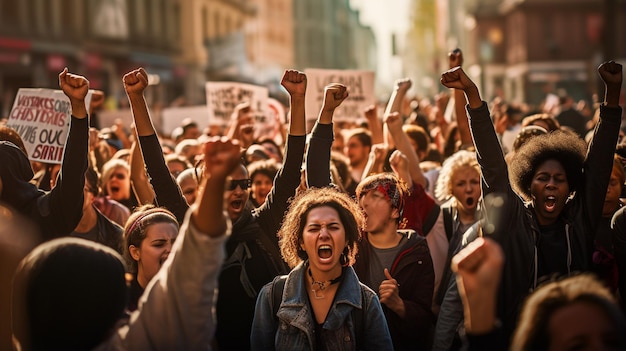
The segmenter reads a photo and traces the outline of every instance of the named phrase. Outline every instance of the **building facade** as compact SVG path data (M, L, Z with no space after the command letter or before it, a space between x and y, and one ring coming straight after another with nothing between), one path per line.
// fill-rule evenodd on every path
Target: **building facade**
M180 51L180 0L129 1L125 0L0 0L0 90L2 94L0 105L2 115L7 115L16 92L19 87L41 87L58 88L58 73L65 67L76 73L83 74L89 78L92 88L104 90L110 99L119 100L125 99L120 77L129 70L141 66L146 67L149 71L159 75L161 84L153 93L160 99L166 99L177 94L176 79L178 70L173 59Z

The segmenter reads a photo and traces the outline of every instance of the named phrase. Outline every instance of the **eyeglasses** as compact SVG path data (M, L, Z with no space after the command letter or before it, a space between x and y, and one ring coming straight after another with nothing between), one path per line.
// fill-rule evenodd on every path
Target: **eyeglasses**
M235 190L238 185L242 190L247 190L251 185L251 179L244 179L234 180L235 179L231 180L227 187L227 190L231 190L229 191Z

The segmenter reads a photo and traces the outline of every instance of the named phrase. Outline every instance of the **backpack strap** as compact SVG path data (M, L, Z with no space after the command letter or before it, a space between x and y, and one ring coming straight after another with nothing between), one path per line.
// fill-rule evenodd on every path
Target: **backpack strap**
M423 220L422 227L422 233L424 237L428 235L436 222L440 211L441 210L440 206L435 203L427 215Z
M441 305L448 287L448 283L452 275L451 268L451 262L452 256L458 244L458 238L453 238L454 235L453 230L453 224L452 211L449 206L442 206L441 209L443 213L444 226L449 245L449 247L445 265L442 274L442 278L439 285L438 289L435 293L435 302L437 305Z
M273 314L276 319L277 313L281 303L285 284L287 275L279 275L274 278L272 282L271 289L271 293L272 299L270 300L272 311L273 309Z
M361 294L363 303L361 309L353 308L351 312L352 319L354 323L356 343L356 350L364 350L365 348L363 344L365 333L364 325L363 321L365 317L365 300L366 296L363 289L361 287Z
M452 211L450 207L448 206L442 206L441 209L443 213L443 217L445 233L449 243L450 243L451 240L454 233L453 232L453 224Z

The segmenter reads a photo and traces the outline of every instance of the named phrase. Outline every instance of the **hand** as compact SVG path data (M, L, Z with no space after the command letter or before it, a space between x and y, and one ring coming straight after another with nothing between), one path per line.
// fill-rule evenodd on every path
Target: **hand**
M281 84L287 91L292 97L297 96L304 96L306 92L307 82L307 78L305 74L296 70L286 70L281 80Z
M388 280L383 280L379 288L379 298L381 303L384 304L402 317L404 317L404 312L405 312L403 300L399 297L399 285L396 279L391 276L387 268L385 268L384 273L387 279Z
M399 150L395 150L389 158L389 162L392 169L396 174L401 174L409 172L408 164L408 160L405 154Z
M116 118L113 125L110 130L117 136L119 140L124 140L124 138L127 138L126 132L124 131L124 127L123 120L120 118Z
M59 85L62 90L67 97L72 101L83 102L88 92L89 88L89 82L86 78L82 76L69 73L66 67L59 75Z
M476 87L475 83L468 77L461 67L455 67L443 73L440 80L443 85L449 88L462 89L460 90L466 91Z
M404 79L399 79L395 81L395 89L401 91L402 91L405 93L411 88L412 84L412 82L410 78L402 78Z
M349 96L347 89L345 85L337 83L331 83L325 87L325 94L322 109L328 111L333 111Z
M254 123L254 117L252 109L250 103L248 101L240 103L236 106L231 117L235 120L241 125L249 124Z
M369 122L370 120L370 124L372 121L376 121L374 122L379 123L378 120L378 113L377 106L373 104L374 105L369 105L364 111L364 115Z
M598 72L600 76L606 85L614 85L621 86L622 80L622 65L613 61L609 61L602 64L598 67Z
M123 76L123 80L124 88L127 94L128 95L137 94L141 95L144 91L148 85L148 76L146 72L143 68L138 68L128 73Z
M239 128L239 136L240 140L243 144L244 147L247 147L253 143L254 139L255 126L252 122L248 124L240 125Z
M494 125L495 130L497 134L501 135L505 132L507 128L509 123L507 115L504 114L497 118Z
M399 133L399 132L403 132L402 130L403 122L398 112L392 112L394 113L387 114L384 119L384 123L387 124L387 128L388 126L390 132Z
M463 62L463 56L462 51L458 48L455 49L448 54L449 63L449 67L450 69L454 68L458 66L462 66Z
M92 90L91 100L90 101L89 112L91 113L96 110L100 108L104 103L105 97L104 93L100 90Z
M211 177L215 177L219 179L225 179L235 168L240 162L240 146L238 140L230 140L224 137L213 137L203 144L203 148L205 167L205 174L210 174Z
M384 163L387 154L389 150L387 145L380 143L378 144L373 144L370 151L369 157L374 159L375 162L380 164Z
M464 304L466 329L473 334L481 334L491 331L494 326L497 294L504 262L504 255L500 246L491 239L479 237L453 257L451 268L457 275L457 281L460 294Z

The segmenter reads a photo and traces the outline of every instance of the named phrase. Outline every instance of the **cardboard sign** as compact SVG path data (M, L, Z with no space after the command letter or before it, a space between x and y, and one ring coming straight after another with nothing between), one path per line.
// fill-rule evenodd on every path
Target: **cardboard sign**
M307 69L304 71L307 76L307 91L305 103L305 107L307 119L316 119L323 103L325 86L331 83L339 83L345 85L349 91L349 96L335 111L333 119L338 121L344 119L353 120L364 117L364 111L368 106L376 103L376 99L374 91L374 72L370 71L354 70L337 70L315 69Z
M232 82L206 82L206 88L207 104L209 112L209 121L216 124L229 125L233 111L238 104L245 102L249 102L254 114L257 125L257 131L264 129L266 125L272 122L268 117L267 112L267 101L269 94L268 89L265 87L242 83Z
M168 108L164 108L162 112L162 131L169 136L175 128L179 127L184 119L188 118L196 122L201 130L209 124L209 113L206 105L199 105L195 106L176 107ZM223 121L219 122L223 124Z
M23 141L30 160L56 164L61 164L71 118L71 106L69 98L61 90L22 88L19 89L9 116L7 126L17 131ZM86 107L89 105L92 95L90 91L85 98Z

